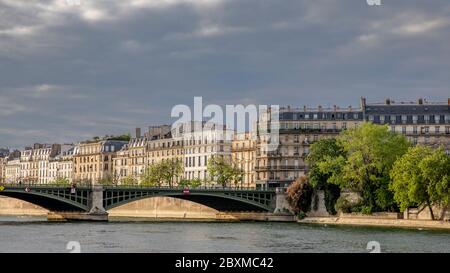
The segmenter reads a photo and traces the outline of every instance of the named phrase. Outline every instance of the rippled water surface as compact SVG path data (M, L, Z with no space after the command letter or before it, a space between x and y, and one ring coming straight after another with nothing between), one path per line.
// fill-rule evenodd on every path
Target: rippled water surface
M292 223L276 223L246 222L236 223L204 222L146 222L114 221L107 223L63 223L47 222L45 218L33 217L0 217L0 252L69 252L66 248L68 241L79 241L82 252L368 252L366 248L368 241L379 241L382 252L450 252L450 232L442 231L407 229L397 229L303 225Z

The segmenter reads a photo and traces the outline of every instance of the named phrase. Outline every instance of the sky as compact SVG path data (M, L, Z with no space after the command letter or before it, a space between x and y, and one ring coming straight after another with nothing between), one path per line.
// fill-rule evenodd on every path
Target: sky
M358 106L360 97L364 95L370 101L383 101L387 96L396 101L414 101L420 96L432 101L446 101L450 94L450 0L381 0L382 6L368 6L365 0L109 0L0 0L0 147L20 148L36 142L57 143L77 142L99 135L129 133L135 128L163 123L172 124L171 109L178 104L192 105L195 96L203 96L203 104L273 104L297 106Z

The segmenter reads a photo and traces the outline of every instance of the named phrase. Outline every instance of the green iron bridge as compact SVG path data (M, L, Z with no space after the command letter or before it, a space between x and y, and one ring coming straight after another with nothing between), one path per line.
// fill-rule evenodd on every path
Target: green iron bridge
M0 186L0 195L14 198L29 202L42 207L52 212L65 211L88 213L104 213L113 208L124 205L128 203L147 198L164 196L182 199L192 201L220 211L247 211L274 212L277 206L277 195L279 191L271 190L261 190L253 188L194 188L190 189L161 187L123 186L79 185L75 187L62 185L44 184L4 184Z

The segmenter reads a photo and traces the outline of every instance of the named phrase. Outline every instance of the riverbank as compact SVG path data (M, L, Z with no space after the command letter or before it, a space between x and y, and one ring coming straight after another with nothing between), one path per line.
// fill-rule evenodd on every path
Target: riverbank
M306 224L325 225L340 225L355 226L378 227L405 228L412 228L439 229L450 230L450 222L448 221L417 220L393 219L387 219L373 218L369 216L367 217L350 218L342 217L308 217L301 220L297 220L298 223Z

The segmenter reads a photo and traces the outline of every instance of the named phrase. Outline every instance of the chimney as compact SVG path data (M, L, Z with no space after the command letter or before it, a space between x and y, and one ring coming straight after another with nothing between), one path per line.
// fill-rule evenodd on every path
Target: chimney
M352 108L351 104L348 108L348 111L351 112L352 112Z
M322 112L322 106L320 104L318 107L318 111L321 112Z
M419 98L417 101L417 104L422 105L423 103L423 98Z
M136 128L135 130L136 138L141 138L141 128Z
M448 98L448 104L450 107L450 98Z
M391 102L390 98L386 98L385 100L385 104L388 105L392 104L391 103Z
M303 111L306 112L307 110L307 108L304 104L303 109Z
M336 113L337 109L337 106L335 105L334 104L333 109Z
M360 104L362 105L360 105L363 110L366 106L366 98L362 97L360 99Z

